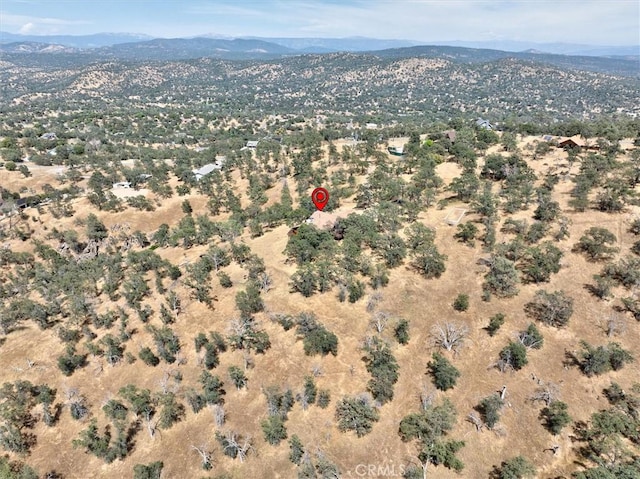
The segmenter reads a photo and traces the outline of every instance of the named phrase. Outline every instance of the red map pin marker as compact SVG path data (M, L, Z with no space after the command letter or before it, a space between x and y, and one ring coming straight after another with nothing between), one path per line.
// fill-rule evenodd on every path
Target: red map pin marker
M329 193L325 188L319 187L314 189L312 193L311 198L318 210L322 211L328 202L329 200Z

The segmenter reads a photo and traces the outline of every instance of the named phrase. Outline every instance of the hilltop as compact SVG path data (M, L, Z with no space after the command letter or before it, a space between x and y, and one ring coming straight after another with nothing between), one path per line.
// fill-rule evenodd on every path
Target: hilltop
M169 105L173 108L187 108L229 114L251 115L301 113L307 115L366 115L381 119L419 118L429 120L447 120L461 113L486 117L496 121L512 120L521 122L548 123L575 118L595 118L602 115L637 114L640 95L640 79L573 70L526 59L486 56L470 62L459 50L456 57L448 48L418 47L406 59L393 50L380 55L345 53L294 56L282 59L233 61L208 58L179 61L123 61L114 59L86 64L81 55L53 54L5 54L0 69L4 108L19 108L25 102L41 107L72 102L87 109L105 108L124 104L143 109L153 105Z

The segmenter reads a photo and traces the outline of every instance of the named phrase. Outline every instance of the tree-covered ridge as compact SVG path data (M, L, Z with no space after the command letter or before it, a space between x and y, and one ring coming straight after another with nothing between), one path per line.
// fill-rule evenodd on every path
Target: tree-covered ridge
M3 182L0 263L0 350L17 359L14 343L34 354L26 339L37 334L50 356L20 366L29 382L17 382L7 369L2 392L0 438L10 458L38 466L49 428L61 432L61 453L113 472L117 466L144 477L177 467L176 457L160 443L179 436L190 472L256 471L264 457L279 455L282 473L302 477L354 470L343 438L358 446L378 440L400 457L409 474L450 470L523 475L555 459L526 454L522 440L553 448L557 437L599 426L600 415L583 427L572 419L596 412L593 402L568 386L610 376L626 386L616 406L632 412L631 377L637 356L638 280L638 166L637 120L572 121L555 125L552 133L580 135L592 148L558 149L558 139L525 136L543 125L511 123L499 134L462 118L420 126L412 121L370 129L335 119L324 124L300 115L236 118L157 106L145 111L123 105L103 112L67 111L54 117L41 110L11 111L2 127ZM337 215L327 226L307 221L315 210L308 194L318 184L332 191L325 213ZM514 445L514 454L474 460L479 444L506 436ZM608 432L605 443L635 440L627 425L634 412L615 413L616 429ZM633 447L603 452L611 472L633 467ZM580 438L597 452L585 457L584 468L602 466L597 443L599 431ZM443 221L453 207L468 210L457 227ZM221 167L200 178L193 171L224 156ZM522 439L513 423L516 408L532 436ZM390 144L404 145L404 157L386 153ZM587 472L554 462L566 474ZM568 275L588 271L578 286ZM563 441L566 455L583 454ZM260 139L256 148L246 148L249 139Z
M229 61L206 58L197 60L144 62L102 61L86 65L62 64L21 66L21 57L9 57L0 70L5 101L28 100L33 104L50 104L70 101L79 105L109 107L125 102L138 105L155 104L188 105L192 108L226 114L237 112L250 115L258 110L267 113L339 114L372 112L383 117L427 116L430 120L447 118L462 110L500 120L511 117L538 123L580 117L595 118L601 114L634 113L639 95L638 78L613 77L606 74L571 70L546 64L508 58L482 63L458 63L441 56L397 58L345 53L337 54L300 56L267 61Z

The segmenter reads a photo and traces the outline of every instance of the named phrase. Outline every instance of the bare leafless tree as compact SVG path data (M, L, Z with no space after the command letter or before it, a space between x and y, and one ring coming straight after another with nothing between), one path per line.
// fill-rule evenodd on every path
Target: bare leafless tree
M377 291L374 291L368 298L366 308L367 312L371 313L374 311L378 304L383 298L383 296L381 292Z
M226 412L223 405L218 404L210 405L210 409L214 418L214 421L217 427L221 427L225 423L226 417Z
M176 314L176 316L180 314L181 308L181 302L179 297L173 290L168 294L167 299L168 305L170 310Z
M254 367L254 360L251 356L248 350L243 350L242 354L243 358L243 363L244 369L245 371Z
M321 365L319 364L314 364L311 369L311 372L314 377L318 377L322 375L323 374L323 370Z
M606 318L599 320L602 328L608 337L616 336L622 334L627 330L627 326L626 317L614 312Z
M307 395L304 391L296 394L296 399L300 404L303 410L307 410L309 406L309 399Z
M152 412L148 410L146 410L143 414L143 419L150 437L154 439L157 429L157 425L158 421L152 419Z
M169 370L165 370L163 375L161 379L159 381L159 385L161 389L163 394L165 394L168 392L169 388L170 371Z
M473 424L476 428L477 432L481 432L484 427L484 424L482 420L479 415L475 412L470 412L467 417L467 421Z
M505 372L513 368L511 361L511 350L505 350L502 356L497 362L491 363L487 369L495 368L504 373Z
M538 387L535 391L530 398L531 402L543 401L547 407L554 401L560 399L560 390L558 385L552 382L547 383L543 383L540 387Z
M191 448L197 451L200 456L202 461L202 465L203 469L207 470L211 468L212 464L212 454L206 445L194 446L196 445L191 445Z
M72 388L67 386L66 388L65 386L65 396L68 401L71 401L76 398L79 397L79 390L76 388Z
M425 383L421 387L419 394L419 398L422 410L424 411L431 407L435 399L436 393L435 389L431 386Z
M257 283L261 292L268 292L273 284L273 282L271 276L265 272L264 272L259 275L257 279Z
M240 337L244 337L248 332L251 328L251 320L249 319L238 318L234 318L230 320L229 327L229 332L233 335Z
M390 315L388 313L381 311L376 311L373 315L370 324L375 328L378 333L382 333L382 332L390 319Z
M528 332L529 331L524 330L519 332L517 337L519 342L524 346L528 348L540 348L543 341L542 337L536 337Z
M251 440L251 436L249 436L242 438L236 433L230 430L226 435L226 449L233 449L237 452L237 456L240 462L244 462L249 451L254 449L253 448Z
M218 271L220 267L225 261L225 257L226 251L216 248L215 249L211 249L205 254L202 256L206 256L212 263L216 272Z
M435 345L443 348L449 351L458 351L462 346L468 334L468 328L465 324L450 322L443 323L440 323L434 326L432 330L432 337Z
M375 342L374 340L374 336L368 335L363 339L362 348L366 351L372 348Z

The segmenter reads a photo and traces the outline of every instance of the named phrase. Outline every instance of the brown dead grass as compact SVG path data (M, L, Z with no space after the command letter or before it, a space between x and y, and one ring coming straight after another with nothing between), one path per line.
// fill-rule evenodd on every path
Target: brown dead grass
M636 365L595 378L586 378L574 368L564 368L565 351L575 351L581 338L597 345L608 342L598 323L612 311L613 302L596 300L585 288L600 267L571 252L571 247L589 226L605 225L617 235L624 251L633 241L626 227L632 212L613 215L595 212L572 213L571 237L557 244L565 253L562 270L545 285L523 285L517 298L482 302L480 294L486 268L476 263L483 253L479 244L474 249L452 240L456 229L443 222L449 207L459 206L454 202L443 210L432 208L421 214L419 221L436 229L437 248L448 257L446 272L438 280L425 280L403 265L393 270L379 309L411 322L411 340L408 346L392 346L401 369L394 400L380 409L380 420L364 438L338 432L334 420L335 403L343 396L364 392L369 377L362 360L361 340L371 331L364 301L353 304L339 302L335 292L305 298L289 292L289 278L296 268L284 259L288 227L281 226L256 239L244 238L251 250L263 259L275 287L264 295L267 311L256 316L271 338L272 347L248 372L249 388L236 392L225 373L230 365L243 365L240 352L226 352L215 372L226 382L228 427L253 438L257 453L243 464L223 456L214 439L215 425L207 408L196 415L188 410L185 420L151 440L144 429L138 433L131 456L108 465L70 445L87 423L72 420L66 408L56 428L36 427L38 442L27 462L41 471L55 469L70 479L130 477L134 464L163 460L165 478L203 477L193 445L208 444L214 451L214 473L228 471L236 478L256 477L295 478L296 468L289 462L286 441L276 448L265 443L259 424L266 415L266 402L261 390L270 385L289 386L297 392L314 365L320 365L323 373L317 380L318 387L331 389L332 403L326 411L314 406L303 412L296 404L287 423L289 436L297 434L312 453L320 449L339 466L345 477L354 476L357 464L403 465L415 455L414 445L401 443L397 431L402 416L419 409L418 394L423 384L431 385L425 369L433 351L429 330L439 321L454 320L467 324L471 331L467 345L452 360L462 375L455 389L437 396L450 398L460 415L451 437L466 441L459 455L466 465L462 477L487 477L491 467L520 453L536 464L541 478L568 475L576 469L570 427L557 438L545 431L537 415L542 406L527 401L538 384L533 377L558 384L574 420L584 420L607 403L600 393L613 379L625 387L638 378ZM1 348L2 382L24 379L56 387L61 401L67 388L79 388L87 397L100 424L106 424L99 407L128 382L157 391L164 374L178 368L184 376L181 384L170 383L180 394L188 387L198 387L197 378L202 368L192 340L201 331L217 331L226 335L229 319L236 317L234 296L246 282L245 271L234 265L227 268L235 287L223 290L212 275L213 288L217 298L213 311L190 299L184 286L178 286L184 309L173 328L181 339L186 365L145 366L141 361L111 367L92 357L88 366L67 379L59 374L55 360L64 350L53 331L40 331L28 322L25 329L11 333ZM575 311L568 328L562 330L540 326L546 342L542 350L529 352L529 364L520 372L503 374L490 368L502 347L530 322L522 309L540 287L550 291L562 288L575 299ZM340 338L338 357L306 357L294 331L286 332L269 318L269 313L297 313L310 310ZM206 199L195 194L167 199L153 212L96 213L109 226L120 222L150 234L162 223L175 224L183 215L179 205L188 197L195 212L206 213ZM479 432L463 419L481 399L506 385L508 405L503 409L499 432ZM50 173L29 179L1 170L0 180L11 187L26 186L36 189L56 178ZM157 249L160 254L177 264L193 261L205 250L206 246L189 249ZM132 314L131 322L139 331L127 345L127 351L137 355L139 349L152 343L144 328ZM614 338L625 348L638 353L640 330L630 321L626 335ZM564 162L564 153L555 150L545 158L530 163L540 174ZM493 339L483 330L492 314L505 313L507 322ZM53 219L47 212L39 218L49 230L72 228L72 218ZM470 295L470 310L456 313L450 304L461 291ZM437 169L447 184L459 173L458 165L443 163ZM560 182L554 194L566 212L570 181ZM76 216L83 217L93 210L85 199L75 201ZM434 477L449 478L461 476L440 468L431 470ZM270 203L278 199L282 188L280 183L268 193ZM41 223L32 223L35 238L44 238L46 231L38 229ZM543 449L560 443L561 451L556 457ZM25 248L27 244L11 241L11 248ZM150 303L157 312L161 298L155 298ZM236 177L241 191L247 182ZM515 217L531 217L532 209ZM350 209L354 204L347 200L342 206ZM37 363L27 369L27 358ZM498 242L508 238L498 232ZM383 334L390 337L391 324Z

